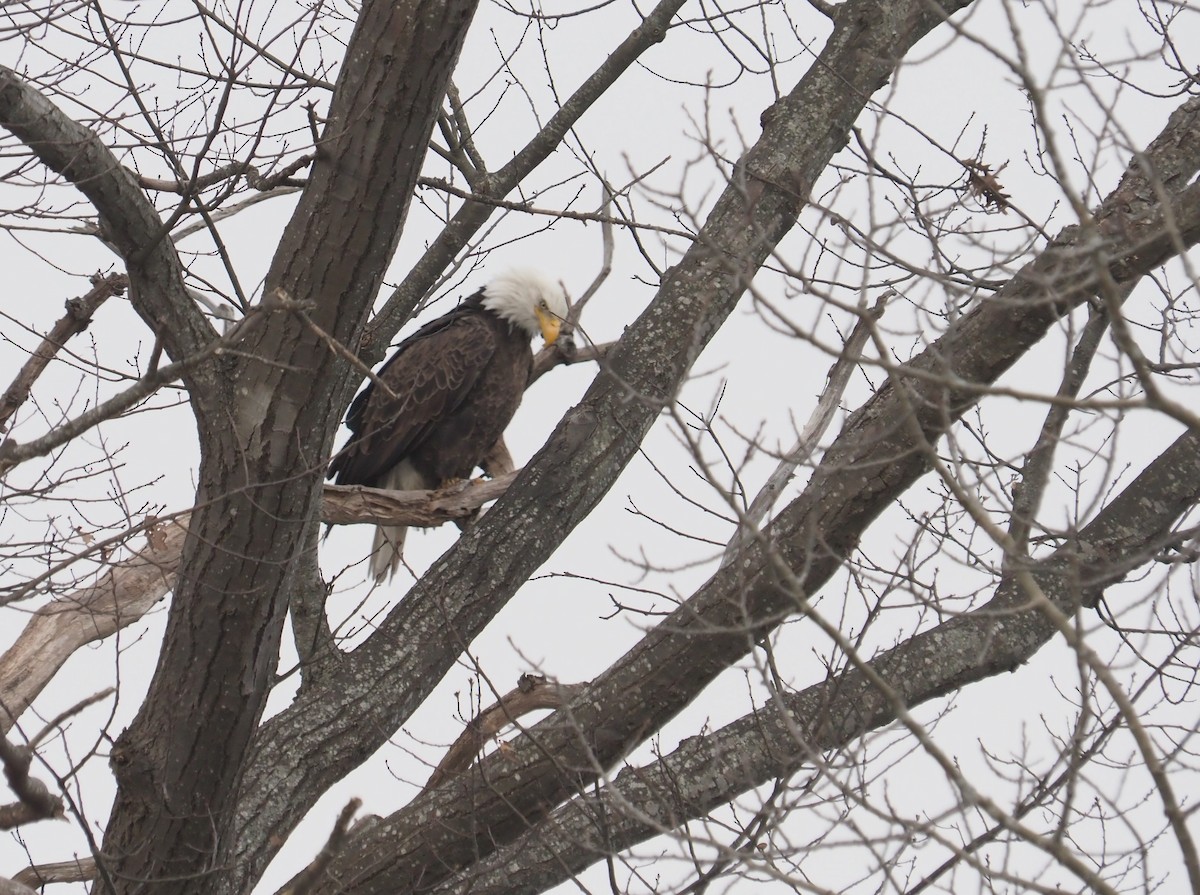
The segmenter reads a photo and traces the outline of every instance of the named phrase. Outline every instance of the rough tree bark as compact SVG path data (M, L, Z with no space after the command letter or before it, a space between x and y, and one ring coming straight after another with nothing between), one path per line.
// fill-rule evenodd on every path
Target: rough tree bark
M311 549L318 519L324 466L345 401L351 371L299 314L279 312L265 321L237 358L226 358L190 391L202 445L198 492L169 616L163 651L144 706L112 752L119 788L104 844L106 884L122 891L215 893L241 887L228 865L235 848L233 814L250 741L260 721L277 659L283 620L303 549ZM473 1L438 3L369 2L361 8L308 184L275 256L263 290L268 297L276 290L304 306L311 321L344 344L355 344L395 248L440 103L475 7Z
M748 652L758 638L795 613L835 572L871 521L931 467L932 444L1063 314L1103 289L1109 274L1118 284L1136 279L1184 247L1200 240L1200 185L1187 183L1200 165L1200 144L1194 138L1200 101L1189 101L1177 110L1162 133L1134 163L1095 216L1104 244L1099 256L1079 244L1079 228L1069 228L1000 291L979 304L926 351L893 371L887 383L850 419L822 459L807 488L754 542L597 680L561 714L541 723L500 757L484 764L478 778L444 785L354 838L331 867L326 893L348 889L357 895L392 890L398 877L421 890L515 836L689 703L715 676ZM592 421L585 438L568 441L570 420L525 472L543 470L563 445L580 452L600 441L608 454L603 421L615 413L604 397L642 379L624 376L620 365L597 382L577 411ZM1147 527L1148 540L1194 503L1190 471L1155 526ZM552 468L517 493L545 507L560 499ZM867 729L854 714L834 720L852 730ZM1106 554L1096 559L1108 567L1120 559ZM502 515L510 499L492 512ZM977 674L990 668L982 659Z
M692 248L665 276L651 306L607 355L602 373L497 505L446 553L353 651L302 652L303 686L292 705L262 724L287 608L292 607L299 640L323 636L325 590L315 560L323 472L341 415L357 377L328 339L372 358L493 209L468 200L373 321L368 316L396 247L436 114L474 9L474 0L367 2L359 13L305 191L271 263L263 294L283 298L251 321L235 354L226 350L184 289L182 268L159 216L135 181L88 130L73 123L12 72L0 66L0 121L96 204L108 240L127 262L132 303L174 359L208 358L185 371L202 447L196 504L183 545L161 658L144 706L112 752L119 787L103 848L100 891L225 895L249 891L288 835L330 786L376 751L420 706L473 639L607 493L780 240L791 231L814 183L847 141L857 117L913 46L971 0L847 0L832 11L834 30L801 82L762 115L762 137L739 161ZM1169 536L1172 525L1200 499L1200 440L1186 432L1067 545L1036 562L1016 555L988 605L911 638L897 648L678 748L662 761L623 773L597 795L586 789L784 620L809 611L808 598L830 580L876 517L937 464L936 443L1034 343L1084 301L1114 308L1139 278L1200 240L1200 99L1184 103L1096 212L1059 234L1003 288L982 298L919 356L887 369L888 379L848 421L801 494L673 614L561 711L467 773L448 780L390 816L355 829L304 883L306 894L543 890L600 857L706 813L727 799L904 715L907 708L1025 661L1058 630L1046 606L1029 608L1031 579L1059 612L1073 613ZM682 2L663 0L508 166L470 182L481 199L501 199L549 154L602 90L664 34ZM116 613L97 591L87 593L114 627ZM16 709L28 705L28 689L11 691Z
M279 835L292 827L327 786L365 758L416 709L460 652L576 524L595 506L636 451L640 440L683 380L695 358L742 295L751 275L791 228L813 182L845 141L859 112L911 46L963 3L938 5L915 0L880 11L875 3L851 2L839 8L834 30L820 56L794 90L764 115L764 134L743 159L692 250L668 273L653 304L609 356L606 371L497 506L418 582L365 645L343 660L338 674L263 726L247 776L242 807L244 866L257 869L275 851L267 830ZM403 873L424 880L488 849L479 841L446 841L408 855ZM489 827L489 836L516 835L517 830ZM529 791L528 799L539 805L549 793ZM379 884L399 869L380 870Z
M688 738L672 753L651 764L623 769L598 793L584 791L514 842L442 882L431 891L443 895L533 895L566 881L605 854L614 854L707 814L742 792L823 762L823 754L842 748L863 734L895 721L901 708L911 708L994 675L1016 671L1059 632L1058 627L1013 579L1006 579L983 606L920 633L863 664L797 692L784 693L764 708L703 736ZM1170 539L1172 525L1200 499L1200 434L1187 432L1154 461L1068 545L1030 567L1038 584L1065 615L1094 604L1103 588L1128 574L1132 557L1145 557ZM461 785L480 788L512 770L494 759ZM886 695L871 678L881 677L894 693Z

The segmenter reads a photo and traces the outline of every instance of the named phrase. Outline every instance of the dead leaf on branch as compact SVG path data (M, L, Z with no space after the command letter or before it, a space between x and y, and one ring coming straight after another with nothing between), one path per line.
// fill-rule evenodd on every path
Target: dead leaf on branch
M993 172L989 165L978 160L974 159L961 162L967 171L969 192L981 201L986 209L995 208L1003 212L1008 211L1010 195L1005 192L997 177L1007 166L1007 161Z

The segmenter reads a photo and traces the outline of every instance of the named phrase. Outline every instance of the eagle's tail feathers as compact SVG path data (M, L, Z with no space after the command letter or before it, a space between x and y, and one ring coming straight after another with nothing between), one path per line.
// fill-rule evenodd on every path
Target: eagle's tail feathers
M370 566L371 573L376 581L380 583L391 578L401 566L403 549L407 526L377 526L375 531ZM379 487L391 490L406 491L429 489L434 486L407 460L403 460L384 475Z
M391 578L401 565L403 548L407 526L377 526L375 530L370 566L372 574L377 583L381 583Z

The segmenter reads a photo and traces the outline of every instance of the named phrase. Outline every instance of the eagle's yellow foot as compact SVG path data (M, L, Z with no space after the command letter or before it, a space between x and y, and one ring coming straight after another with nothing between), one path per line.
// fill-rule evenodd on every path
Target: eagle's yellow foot
M451 495L462 491L479 480L475 480L468 478L454 478L441 481L435 492L438 495Z

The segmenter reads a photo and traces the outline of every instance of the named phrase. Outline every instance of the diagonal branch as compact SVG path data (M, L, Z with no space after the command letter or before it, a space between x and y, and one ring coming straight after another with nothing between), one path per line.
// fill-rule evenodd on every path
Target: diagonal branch
M841 402L852 373L857 369L862 350L872 329L883 313L888 298L885 294L869 309L863 310L837 359L827 373L826 386L808 422L791 448L784 453L774 470L742 516L738 529L725 548L722 558L722 566L733 561L770 510L794 475L797 468L811 458Z
M1054 457L1062 438L1063 429L1070 415L1070 399L1077 397L1108 326L1107 314L1092 310L1069 360L1056 396L1069 401L1051 406L1034 445L1029 452L1022 468L1020 487L1014 489L1014 498L1008 534L1019 553L1028 552L1028 542L1044 492L1052 474ZM1005 560L1010 563L1016 558L1010 554ZM1126 296L1133 289L1131 285L1125 289Z
M14 71L0 64L0 123L26 144L45 166L64 177L86 196L98 212L106 240L116 248L129 267L130 299L135 309L176 361L201 350L217 335L189 297L184 287L182 266L159 215L133 177L93 131L75 121Z
M662 0L566 101L539 132L506 164L498 171L478 177L472 187L478 198L466 201L410 271L369 325L360 351L366 358L376 357L438 280L439 276L492 215L496 207L534 170L554 152L569 131L592 105L650 48L665 39L672 19L687 0Z
M221 336L210 341L194 354L162 367L153 367L130 387L85 411L41 436L23 444L11 438L0 443L0 480L21 463L36 457L44 456L105 421L115 418L157 392L160 388L179 379L185 379L206 361L218 356L247 338L271 312L295 310L294 306L284 300L274 299L255 306Z
M87 328L97 308L110 296L122 294L128 284L128 278L120 274L113 274L103 277L97 275L92 278L93 287L86 295L66 301L66 314L56 322L0 398L0 433L6 430L8 421L28 398L33 385L66 341Z
M437 110L476 8L476 0L368 0L355 8L355 21L310 176L271 260L263 285L263 296L285 295L308 307L309 326L287 314L270 318L223 371L228 374L207 394L192 393L202 445L196 498L157 667L144 703L112 750L117 791L103 846L107 866L124 879L154 879L159 891L176 895L242 892L254 885L234 853L243 846L273 851L288 832L262 823L252 830L240 829L236 811L246 768L277 669L278 647L295 592L317 593L316 548L323 470L354 373L343 357L329 351L322 332L343 345L357 346L366 318L400 238ZM178 737L162 737L162 730L186 731Z
M525 715L535 711L562 708L572 698L584 689L583 684L562 684L539 675L522 674L517 686L472 718L463 732L450 747L429 778L422 791L434 789L446 780L467 770L478 753L490 739Z
M434 890L437 895L532 895L565 881L606 854L625 849L711 811L752 788L807 766L821 766L821 754L844 747L860 736L895 721L897 710L870 681L868 672L884 680L908 709L995 675L1016 671L1059 632L1054 621L1029 602L1017 581L1005 579L987 604L921 633L859 666L795 693L780 696L768 706L703 737L692 738L658 762L620 772L597 794L582 794L553 812L542 824ZM1100 589L1148 561L1180 518L1200 501L1200 433L1188 432L1158 457L1080 532L1075 542L1031 566L1031 574L1061 612L1073 615L1083 605L1092 605ZM495 761L485 772L493 778L508 771Z
M803 492L734 563L727 565L593 684L569 709L569 724L556 717L536 726L504 766L514 773L488 776L488 789L422 799L380 823L348 848L340 865L340 884L360 895L374 895L388 879L440 874L511 838L680 711L720 673L747 653L759 638L803 607L800 600L826 584L873 519L931 467L928 449L1060 317L1093 295L1108 275L1120 283L1130 282L1200 239L1200 184L1184 185L1200 164L1199 116L1194 114L1198 99L1179 108L1142 159L1137 161L1095 216L1103 244L1103 265L1097 270L1094 245L1080 246L1078 228L1069 228L991 299L964 316L924 353L891 371L889 381L849 419ZM535 525L540 506L561 497L539 456L526 470L509 494L463 542L475 550L493 525ZM613 452L599 413L565 449L578 456L585 446ZM1132 197L1127 189L1145 170L1158 174L1169 203L1160 204L1152 190ZM801 592L780 586L780 562L799 577ZM414 836L414 824L436 813L440 830ZM860 731L859 714L832 721ZM619 350L609 364L618 374L628 369ZM1185 509L1194 498L1183 488L1177 498ZM577 410L563 426L580 426ZM585 732L601 730L606 737L590 740ZM618 415L612 404L601 404L606 414ZM521 506L522 516L507 515L513 505ZM1099 557L1110 567L1120 555ZM546 451L565 450L561 440ZM414 606L412 593L400 610Z
M7 732L68 659L83 645L101 640L137 621L173 589L191 513L184 513L167 520L147 519L143 526L148 544L129 558L112 564L93 584L64 593L37 609L12 645L0 657L0 736ZM401 524L411 526L431 526L473 517L481 506L500 497L516 477L514 472L485 481L474 481L456 490L399 492L356 486L325 485L321 520L328 524ZM131 537L128 531L118 538L92 544L91 551L105 550ZM61 569L50 569L45 578Z
M603 373L497 505L433 566L328 683L305 694L261 728L243 786L242 823L269 826L278 836L291 829L321 792L364 759L423 702L438 678L575 526L590 513L637 452L641 442L706 345L736 305L753 274L792 227L814 181L844 143L846 134L870 96L887 81L898 58L961 4L910 0L881 9L875 2L851 0L827 44L798 85L767 117L760 141L737 164L738 175L720 197L693 248L666 275L656 298L607 358ZM468 826L482 834L462 836L438 825L420 846L399 848L360 883L364 894L400 879L422 880L423 886L516 833L504 823L519 815L538 816L571 791L557 785L532 788L506 807L500 799ZM619 753L631 732L647 733L645 715L618 721L606 749ZM271 856L267 849L242 857L253 868ZM358 847L351 847L346 860L353 863Z
M148 525L148 545L130 558L114 565L93 584L57 597L38 609L11 647L0 658L0 734L6 733L71 655L82 646L102 639L140 618L173 587L188 521L185 515L168 522Z
M0 764L9 787L18 798L19 802L7 805L0 805L0 829L9 830L38 820L63 816L63 806L61 798L51 794L43 782L29 774L34 752L30 747L18 747L8 741L6 737L0 736Z

